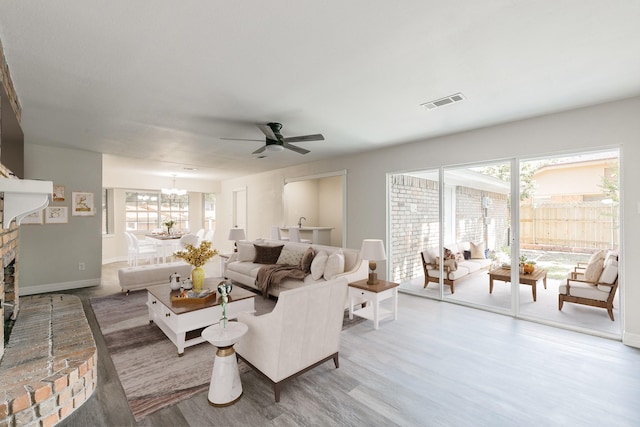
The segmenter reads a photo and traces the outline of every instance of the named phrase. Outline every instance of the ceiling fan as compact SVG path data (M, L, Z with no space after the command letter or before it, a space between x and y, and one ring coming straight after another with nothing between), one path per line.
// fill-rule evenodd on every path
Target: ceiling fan
M255 124L266 136L265 145L250 154L262 154L265 150L274 152L281 151L286 148L301 154L306 154L310 152L309 150L290 144L296 142L300 142L324 140L323 134L316 134L284 138L280 132L282 124L274 122L272 122L265 124ZM226 140L262 141L261 140L251 139L227 138L220 138ZM263 155L262 157L267 157Z

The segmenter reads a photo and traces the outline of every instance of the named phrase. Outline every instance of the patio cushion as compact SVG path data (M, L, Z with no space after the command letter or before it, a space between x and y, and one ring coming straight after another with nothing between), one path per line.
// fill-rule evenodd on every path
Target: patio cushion
M476 243L472 242L470 243L471 253L471 258L474 259L484 259L485 257L485 252L486 246L485 242Z
M610 264L605 267L598 281L598 282L602 283L613 284L618 276L618 266L616 265ZM603 286L607 291L609 290L609 286Z
M468 274L469 274L469 270L467 268L459 266L457 270L449 272L448 275L445 271L445 277L450 280L456 280ZM429 275L430 276L439 278L440 274L439 269L428 269Z
M602 258L597 258L594 260L589 262L585 270L584 275L585 280L589 282L596 282L602 273L603 269L604 259Z
M598 300L602 301L606 301L609 295L609 288L606 292L599 290L597 286L589 284L571 281L570 284L570 293L572 296ZM559 286L559 293L566 295L566 284L564 284Z
M461 266L467 268L470 273L477 271L482 267L480 263L469 261L465 261L458 263L459 268Z

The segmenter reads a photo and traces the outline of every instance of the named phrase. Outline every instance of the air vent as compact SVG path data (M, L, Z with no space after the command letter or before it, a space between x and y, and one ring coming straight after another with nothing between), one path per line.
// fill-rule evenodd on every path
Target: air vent
M464 95L461 93L457 93L452 95L435 100L420 104L423 107L428 110L434 109L459 102L465 99Z

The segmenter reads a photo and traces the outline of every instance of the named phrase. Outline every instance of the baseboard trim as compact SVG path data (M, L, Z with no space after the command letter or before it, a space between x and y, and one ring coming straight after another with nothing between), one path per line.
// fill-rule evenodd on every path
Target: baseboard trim
M19 295L22 296L61 291L96 286L98 286L102 283L100 278L69 282L62 282L50 284L27 286L19 286Z
M623 332L622 342L626 345L631 347L640 348L640 334L635 334L627 332Z
M127 261L128 260L126 256L119 256L121 257L117 257L107 258L102 260L102 265L108 264L112 263L117 262Z

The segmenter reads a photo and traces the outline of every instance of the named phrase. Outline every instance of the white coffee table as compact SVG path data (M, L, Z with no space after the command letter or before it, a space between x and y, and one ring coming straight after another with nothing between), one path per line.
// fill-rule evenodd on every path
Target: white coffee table
M186 348L206 341L200 335L187 339L187 333L219 323L222 316L221 299L219 295L214 299L204 304L186 305L182 303L174 304L171 300L171 295L177 295L180 291L172 291L168 284L149 287L147 288L148 296L147 302L149 321L155 323L175 345L178 350L178 355L182 356ZM230 294L227 309L227 317L232 320L241 312L255 313L254 298L256 294L236 286ZM204 288L215 289L221 278L206 278Z
M209 403L213 406L220 407L232 405L239 400L242 394L242 387L239 374L235 352L233 345L247 332L248 328L246 324L238 322L228 322L226 328L223 328L221 324L212 325L203 330L202 335L203 338L218 348L216 352L208 397Z

